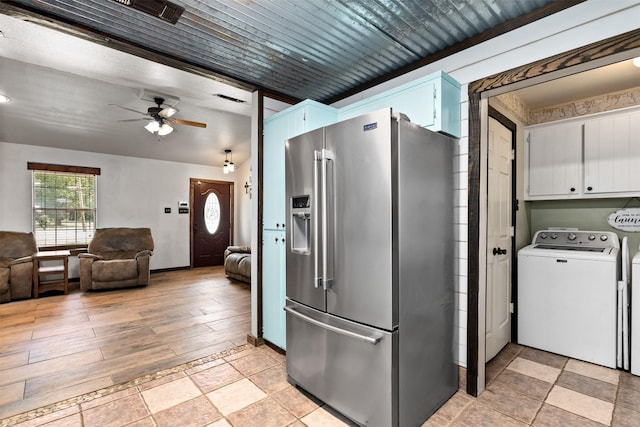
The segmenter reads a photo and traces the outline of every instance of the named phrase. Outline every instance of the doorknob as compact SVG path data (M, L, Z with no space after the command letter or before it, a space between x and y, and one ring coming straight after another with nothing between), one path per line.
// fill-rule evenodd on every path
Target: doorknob
M502 249L499 247L495 248L493 248L493 252L492 250L494 256L497 255L503 255L507 253L507 249Z

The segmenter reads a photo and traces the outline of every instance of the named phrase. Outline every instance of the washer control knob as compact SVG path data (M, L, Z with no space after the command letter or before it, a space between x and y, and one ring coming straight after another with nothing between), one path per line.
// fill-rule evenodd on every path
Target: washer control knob
M604 234L600 236L600 240L603 241L604 241L608 240L608 236L605 234Z
M553 239L557 239L558 235L556 233L552 233L554 234L551 234L551 238Z
M541 239L546 239L548 237L547 233L541 233L540 236Z
M596 237L594 234L590 234L588 237L588 240L593 241L597 238Z
M575 240L577 236L576 235L575 233L569 233L568 236L568 240L573 241Z

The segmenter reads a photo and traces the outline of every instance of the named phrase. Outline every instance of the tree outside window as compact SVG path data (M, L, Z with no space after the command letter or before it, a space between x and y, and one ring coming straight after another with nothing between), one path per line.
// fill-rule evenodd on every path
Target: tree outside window
M96 226L96 174L77 173L43 170L33 170L33 228L38 247L65 247L84 246L88 244L93 236Z

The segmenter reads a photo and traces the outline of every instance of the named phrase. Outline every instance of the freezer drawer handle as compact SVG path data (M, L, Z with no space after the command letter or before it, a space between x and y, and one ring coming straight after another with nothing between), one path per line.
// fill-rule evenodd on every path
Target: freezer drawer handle
M357 339L362 340L373 345L375 345L381 341L382 337L380 336L367 336L356 333L349 331L330 325L324 323L314 319L297 311L293 308L284 306L284 310L291 314L317 326L324 328L333 332Z

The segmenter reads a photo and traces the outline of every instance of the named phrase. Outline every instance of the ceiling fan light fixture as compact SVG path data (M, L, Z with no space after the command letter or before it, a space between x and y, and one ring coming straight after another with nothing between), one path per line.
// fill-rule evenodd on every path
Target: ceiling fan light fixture
M160 128L160 124L158 121L154 120L144 126L149 132L154 133L158 132Z
M176 114L179 111L175 108L170 106L163 109L158 113L161 117L168 118L169 118Z
M173 128L169 125L165 123L159 127L157 134L158 132L158 135L163 136L170 134L172 131L173 133Z

